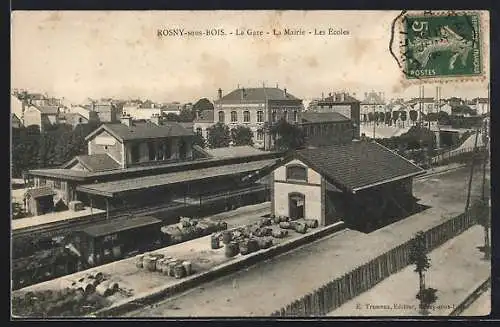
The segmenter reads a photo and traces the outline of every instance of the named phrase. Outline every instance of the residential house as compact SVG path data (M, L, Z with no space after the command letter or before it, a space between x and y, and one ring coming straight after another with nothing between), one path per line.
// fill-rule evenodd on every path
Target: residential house
M92 110L90 111L95 111L97 114L100 122L107 123L114 123L118 122L118 111L116 107L112 102L108 101L102 102L104 101L95 101L97 102L93 102L91 106Z
M11 113L11 128L19 128L23 126L21 119L18 117L16 113Z
M478 97L473 99L469 102L469 106L473 109L475 109L479 115L488 114L490 111L489 105L490 106L488 98L482 98Z
M337 112L311 112L307 111L302 113L302 118L301 127L304 132L306 146L322 146L349 142L356 137L356 128L353 128L351 119Z
M34 125L39 126L41 132L45 131L49 127L58 123L59 107L57 106L45 106L29 105L26 109L24 113L24 124L26 127Z
M76 114L80 115L90 122L96 121L100 120L96 112L91 110L91 108L87 108L83 106L79 105L75 106L73 106L69 107L68 113Z
M214 101L215 113L215 122L220 122L225 124L232 128L239 126L246 126L252 130L254 146L260 148L268 150L273 147L273 139L270 132L270 127L281 119L283 119L292 124L299 124L301 121L301 114L303 110L302 100L288 93L287 89L272 88L268 87L250 88L238 87L238 88L223 96L221 88L218 91L218 99Z
M11 102L10 109L11 113L16 115L21 121L22 122L25 109L27 105L26 101L24 101L18 98L18 96L12 94L11 97Z
M89 121L86 117L78 113L60 113L58 117L58 123L71 125L75 127L82 124L87 124Z
M216 116L214 115L215 109L211 108L213 109L206 109L199 112L196 112L196 114L195 118L193 122L193 128L196 133L200 135L204 138L207 139L208 135L207 129L215 124L214 117Z
M387 102L385 101L385 97L383 92L376 92L372 90L371 92L365 92L363 102L362 100L360 104L361 110L361 115L364 121L368 121L368 113L379 112L386 112L387 108L386 109Z
M352 96L345 92L341 92L339 93L330 93L328 97L323 99L318 102L315 108L311 108L308 112L317 112L321 113L334 112L338 113L346 117L351 120L352 124L353 132L353 137L358 140L360 136L360 101Z

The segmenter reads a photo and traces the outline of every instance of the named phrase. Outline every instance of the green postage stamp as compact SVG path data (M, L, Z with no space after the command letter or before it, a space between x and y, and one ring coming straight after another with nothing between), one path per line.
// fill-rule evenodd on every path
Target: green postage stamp
M484 59L484 41L482 35L481 16L480 12L433 12L427 11L420 14L413 13L401 14L399 28L401 56L399 64L403 71L405 78L409 81L417 81L428 80L433 81L447 79L460 80L481 79L485 76Z

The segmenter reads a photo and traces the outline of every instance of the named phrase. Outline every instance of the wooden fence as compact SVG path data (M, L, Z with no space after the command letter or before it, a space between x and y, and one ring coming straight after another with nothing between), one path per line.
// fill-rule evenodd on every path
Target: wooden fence
M289 316L300 317L323 316L336 309L346 302L371 288L381 281L404 268L410 264L409 258L412 240L407 240L401 244L353 270L339 278L332 281L284 307L279 310L274 312L271 316L278 317ZM427 251L431 251L463 232L475 224L475 219L471 218L478 212L478 207L473 207L465 213L461 214L423 232L425 236Z

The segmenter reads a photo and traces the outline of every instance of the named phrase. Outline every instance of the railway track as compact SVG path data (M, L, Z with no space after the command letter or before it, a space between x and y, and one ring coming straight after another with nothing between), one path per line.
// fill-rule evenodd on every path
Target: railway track
M440 175L446 173L447 173L461 169L467 166L468 165L464 164L458 166L442 170L435 172L426 173L422 175L416 177L413 179L417 181L430 177Z
M103 222L107 220L113 220L127 219L131 216L148 215L159 213L164 213L168 214L169 211L173 211L185 208L187 209L196 207L199 205L191 204L187 205L183 203L174 204L170 203L151 207L144 207L133 209L123 209L119 211L110 212L108 219L105 213L101 213L87 217L34 226L12 231L13 240L30 239L38 237L44 237L63 236L75 231L99 222ZM228 195L224 194L219 196L213 195L203 200L203 205L208 206L216 202L224 199ZM247 190L231 192L229 196L235 196L243 192L256 192L263 191L265 187L255 187Z
M486 280L477 288L448 315L451 316L458 316L471 306L482 294L490 288L491 288L491 276Z

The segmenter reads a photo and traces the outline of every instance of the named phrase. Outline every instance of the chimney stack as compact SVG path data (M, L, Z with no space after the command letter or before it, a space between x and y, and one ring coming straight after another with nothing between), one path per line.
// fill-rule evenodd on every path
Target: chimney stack
M364 93L365 101L368 99L368 93L366 92Z
M330 91L328 95L329 95L330 98L332 95L332 93Z
M241 100L245 99L243 98L246 97L246 93L245 88L242 88L241 91Z
M287 97L287 90L288 89L284 88L284 97Z
M324 92L322 92L321 99L324 100Z
M222 90L220 87L218 90L218 99L220 100L222 97Z
M153 123L159 126L161 125L161 116L159 114L155 113L156 114L152 114L152 116L150 120Z
M125 114L120 117L120 123L125 125L129 127L131 127L133 125L132 120L133 120L131 116L129 114Z

